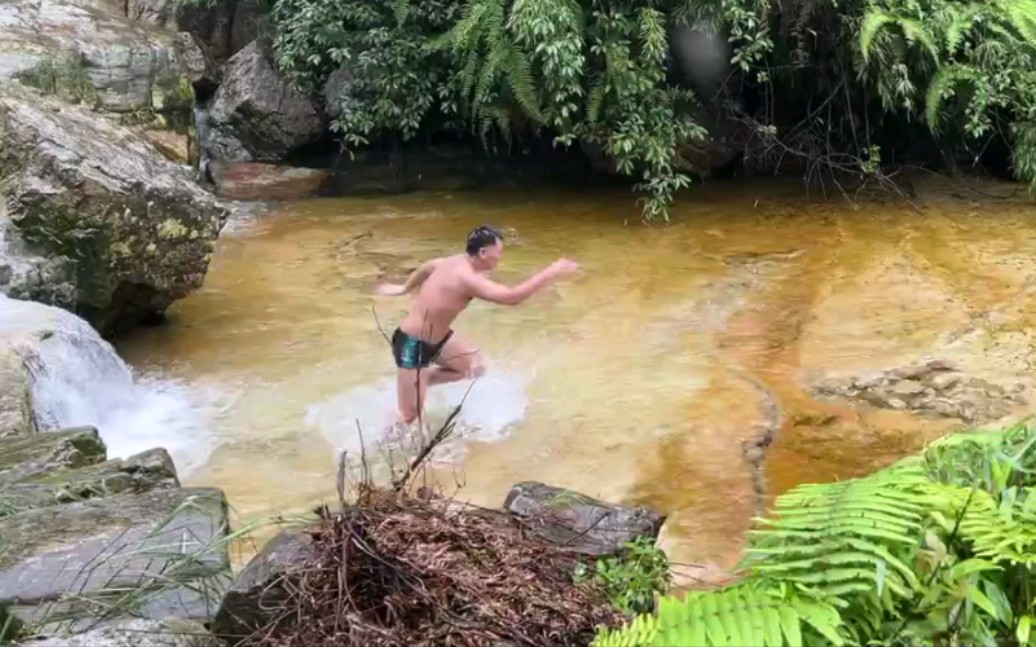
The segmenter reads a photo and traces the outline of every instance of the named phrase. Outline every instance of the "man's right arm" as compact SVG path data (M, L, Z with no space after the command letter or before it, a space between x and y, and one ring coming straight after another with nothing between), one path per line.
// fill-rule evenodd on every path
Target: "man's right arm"
M540 271L517 286L506 286L495 282L480 274L472 274L467 279L467 286L472 295L483 300L503 305L518 305L559 276L566 273L574 272L578 267L574 262L562 260L555 263Z

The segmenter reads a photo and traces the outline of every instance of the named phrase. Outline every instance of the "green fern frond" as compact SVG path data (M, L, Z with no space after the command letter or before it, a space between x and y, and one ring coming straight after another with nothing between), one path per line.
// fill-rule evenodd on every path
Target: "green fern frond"
M968 75L962 67L955 65L950 65L938 69L930 82L926 93L925 106L925 120L930 130L937 135L941 133L940 116L945 100L952 96L956 85L967 79Z
M592 83L587 108L587 123L592 127L597 125L599 121L601 109L606 92L606 86L603 77L597 74Z
M539 123L543 123L544 118L540 109L535 82L531 65L527 57L516 47L511 47L506 67L509 86L515 100L529 118Z
M860 28L859 45L864 61L869 62L872 47L875 40L878 35L884 28L893 23L897 22L897 17L891 14L880 11L871 11L864 15Z
M999 502L986 492L977 489L971 493L971 499L960 525L961 536L972 544L976 557L1030 567L1036 564L1036 492L1026 487L1020 500Z
M874 41L882 30L891 26L895 26L899 28L907 40L921 45L935 61L939 59L939 50L935 38L921 21L878 10L872 10L864 15L861 25L859 41L861 51L865 62L869 62L870 55Z
M410 7L410 0L393 0L393 14L397 27L402 27L409 13Z
M973 28L976 20L986 8L980 5L972 5L959 10L953 11L950 21L946 28L945 32L946 50L951 53L955 52L961 44L965 34Z
M704 647L737 647L748 645L763 647L803 644L803 633L813 631L829 644L840 645L845 642L838 629L841 619L837 609L828 603L795 596L783 597L775 590L762 589L749 585L738 585L717 592L689 592L683 600L668 596L660 599L658 616L641 615L620 630L603 630L592 644L596 647L614 647L690 645Z
M1010 24L1021 36L1022 41L1030 48L1036 48L1036 0L1007 0L1001 4Z

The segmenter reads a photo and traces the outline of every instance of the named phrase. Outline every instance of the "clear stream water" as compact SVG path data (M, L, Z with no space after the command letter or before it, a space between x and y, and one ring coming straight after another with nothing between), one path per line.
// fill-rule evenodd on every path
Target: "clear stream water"
M798 184L760 183L699 189L679 204L668 227L622 226L634 209L627 191L505 191L303 201L231 226L220 241L203 289L173 306L168 326L140 331L119 344L118 351L152 391L175 390L179 410L137 423L146 443L171 445L185 484L221 486L241 519L305 511L334 497L336 452L357 447L359 425L369 445L393 411L393 364L381 329L388 334L408 306L406 299L372 298L370 288L382 277L400 278L429 256L459 252L468 229L486 221L510 232L498 279L514 283L562 255L578 259L585 273L513 308L474 303L455 326L483 347L490 370L469 392L461 418L472 435L457 445L456 461L435 471L445 489L481 505L499 505L513 482L538 480L618 502L646 504L670 516L662 538L672 560L723 569L737 561L755 504L751 470L741 458L741 442L756 434L768 401L780 403L783 423L764 465L768 497L802 482L852 477L886 464L955 426L955 422L816 401L806 386L816 378L892 367L930 356L957 360L968 372L995 382L1030 385L1036 277L1036 212L1014 186L996 185L981 190L1014 198L999 200L949 184L922 190L920 213L902 204L808 204ZM464 398L470 383L440 388L432 398L433 419Z

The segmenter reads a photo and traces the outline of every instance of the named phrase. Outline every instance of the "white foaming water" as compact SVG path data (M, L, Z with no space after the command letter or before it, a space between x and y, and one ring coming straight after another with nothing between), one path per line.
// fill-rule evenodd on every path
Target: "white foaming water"
M135 381L131 370L118 356L110 344L82 319L62 309L31 302L12 299L0 295L0 331L13 342L31 372L34 413L41 430L84 425L96 427L107 446L109 459L124 458L153 447L163 447L171 454L181 478L205 462L212 448L211 434L207 433L207 404L217 402L216 397L206 397L173 380L150 378Z
M531 376L491 368L477 380L470 380L435 386L429 389L426 401L426 423L433 429L437 429L457 405L462 405L456 423L455 437L449 444L448 453L453 460L462 456L465 440L491 441L499 439L524 418L528 402L526 392ZM371 452L396 420L396 386L394 377L381 379L377 384L359 386L323 403L310 406L306 418L307 424L317 427L340 453L344 450L357 457L362 449L357 424L362 431L364 448Z

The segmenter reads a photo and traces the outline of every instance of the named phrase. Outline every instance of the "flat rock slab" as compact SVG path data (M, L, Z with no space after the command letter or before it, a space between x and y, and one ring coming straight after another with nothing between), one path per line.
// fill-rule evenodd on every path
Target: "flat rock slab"
M103 462L106 457L106 448L96 429L91 426L63 430L0 438L0 487L7 486L65 468L79 468Z
M270 164L245 162L235 163L214 163L210 166L217 189L217 194L222 198L234 200L295 200L313 196L317 194L330 175L325 170Z
M523 482L512 486L503 505L511 514L516 516L540 539L557 546L564 547L581 554L596 556L611 554L620 551L624 544L640 537L657 538L666 517L643 507L625 507L612 504L568 490L534 482Z
M173 619L161 621L135 619L113 623L72 636L38 636L22 640L19 645L25 647L221 647L220 643L199 622Z
M182 618L208 620L215 611L223 591L230 583L228 554L224 540L227 530L225 498L221 490L206 488L157 490L36 509L0 518L0 536L7 541L7 551L0 555L0 606L6 606L24 621L38 623L47 632L59 627L81 628L101 616L109 619L132 614L148 619Z

